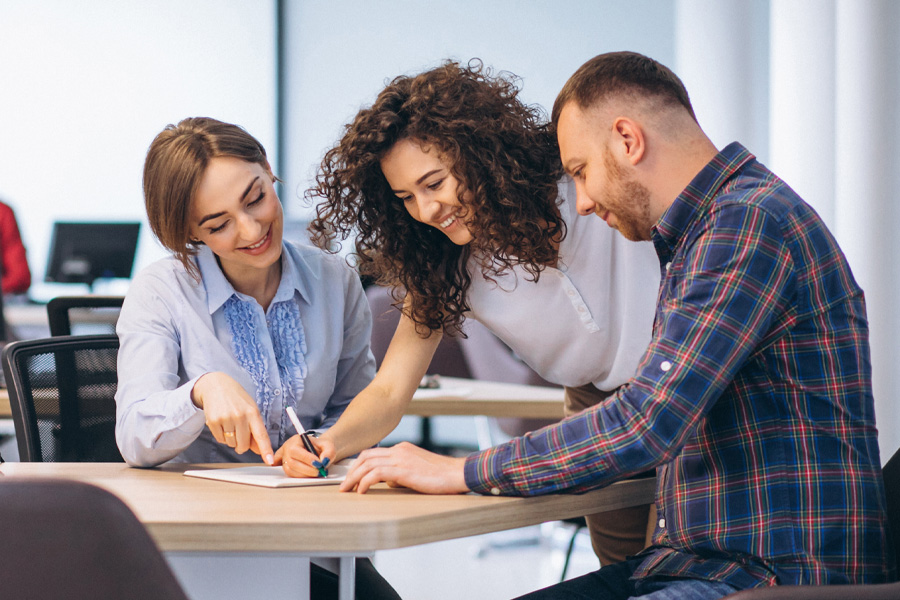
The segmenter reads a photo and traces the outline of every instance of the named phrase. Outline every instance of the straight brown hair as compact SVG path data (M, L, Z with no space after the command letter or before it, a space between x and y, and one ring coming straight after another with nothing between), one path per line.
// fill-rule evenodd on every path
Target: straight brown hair
M170 124L155 137L148 150L143 169L143 191L149 224L155 236L185 267L187 271L199 279L199 273L192 259L200 243L190 239L189 219L191 206L196 190L211 159L227 156L262 165L267 172L271 172L264 147L256 139L240 126L205 117L185 118L176 125Z

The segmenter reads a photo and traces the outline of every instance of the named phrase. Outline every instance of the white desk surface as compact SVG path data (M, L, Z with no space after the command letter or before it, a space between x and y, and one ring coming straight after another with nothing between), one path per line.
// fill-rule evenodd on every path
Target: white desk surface
M441 387L433 390L420 390L407 408L406 414L421 416L459 415L556 419L562 419L564 415L564 391L562 387L549 387L504 383L449 377L441 377ZM459 395L454 393L461 390L469 391L468 395ZM446 390L445 396L439 392Z
M15 327L16 325L37 326L48 326L48 317L46 304L6 304L3 308L4 316L9 324Z

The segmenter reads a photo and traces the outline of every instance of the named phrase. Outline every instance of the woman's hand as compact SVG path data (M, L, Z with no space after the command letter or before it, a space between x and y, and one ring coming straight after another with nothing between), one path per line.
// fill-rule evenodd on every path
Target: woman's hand
M274 465L282 465L285 473L291 477L319 477L318 468L312 463L327 464L333 464L336 454L335 445L329 440L325 438L315 438L310 435L310 440L318 453L318 457L308 452L304 447L299 435L295 435L286 441L275 454ZM322 462L327 459L327 463Z
M380 482L385 482L394 487L406 487L430 494L452 494L469 492L464 475L465 458L448 457L429 452L407 442L402 442L390 448L375 448L363 451L340 486L340 491L351 491L355 488L360 493L366 493L371 486Z
M274 455L265 425L255 401L240 384L227 374L220 372L211 372L203 375L196 382L191 394L193 403L204 411L207 425L217 441L230 447L240 454L250 450L260 455L267 464L274 465Z

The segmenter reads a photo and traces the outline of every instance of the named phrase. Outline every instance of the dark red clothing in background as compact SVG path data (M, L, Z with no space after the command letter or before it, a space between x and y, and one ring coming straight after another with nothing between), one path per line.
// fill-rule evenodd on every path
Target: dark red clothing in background
M2 260L2 279L0 279L0 287L5 294L23 293L27 291L31 282L31 276L26 257L26 251L23 245L13 210L6 203L0 202L0 260Z

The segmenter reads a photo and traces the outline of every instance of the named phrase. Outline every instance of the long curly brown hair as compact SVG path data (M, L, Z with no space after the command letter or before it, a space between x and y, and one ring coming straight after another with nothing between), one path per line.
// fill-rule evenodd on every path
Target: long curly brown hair
M466 265L473 256L487 278L520 264L535 281L546 266L556 263L558 244L567 232L557 207L557 182L562 173L557 146L542 108L524 105L518 98L518 78L504 71L495 75L477 59L464 66L452 60L419 75L396 77L378 96L372 107L361 110L348 126L340 142L325 154L313 187L304 194L311 203L319 202L310 229L312 241L325 250L338 251L341 241L355 235L355 249L361 274L375 279L377 283L405 289L411 301L409 315L418 326L458 334L464 313L469 309L466 294L471 281ZM403 138L436 149L460 185L456 195L471 217L467 224L474 240L465 246L454 245L440 230L412 218L383 175L379 162Z

